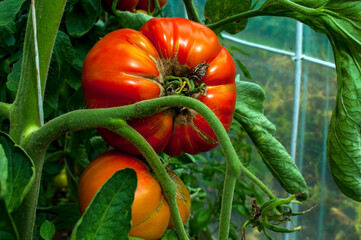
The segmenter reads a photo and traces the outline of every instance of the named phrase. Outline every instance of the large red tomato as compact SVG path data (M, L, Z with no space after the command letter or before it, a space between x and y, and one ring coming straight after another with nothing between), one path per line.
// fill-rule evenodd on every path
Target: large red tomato
M234 62L230 54L220 43L215 33L205 26L182 18L152 18L138 31L127 29L122 29L109 33L92 48L86 57L83 65L82 84L86 104L88 108L99 108L121 106L130 104L147 99L151 99L173 94L186 94L206 104L218 117L227 131L230 129L235 107L236 95L235 77L236 71ZM210 150L217 146L218 142L214 133L203 117L195 111L185 108L173 108L145 118L131 120L127 122L140 133L157 152L164 151L171 156L175 156L185 153L196 154ZM100 135L112 146L128 153L139 154L135 147L114 133L104 129L99 129ZM189 86L184 78L192 80L198 91L189 93ZM168 81L170 77L173 81Z
M126 168L131 168L136 171L138 182L132 209L132 226L129 234L130 236L143 238L148 240L161 238L167 228L175 227L169 223L171 218L169 206L165 198L162 193L162 190L159 184L151 174L145 164L135 156L125 154L117 150L110 150L100 155L89 164L82 174L78 186L79 201L81 212L84 213L87 207L101 186L118 170ZM180 214L184 223L188 218L190 210L190 198L188 190L180 178L173 173L169 175L175 183L177 188L177 202Z

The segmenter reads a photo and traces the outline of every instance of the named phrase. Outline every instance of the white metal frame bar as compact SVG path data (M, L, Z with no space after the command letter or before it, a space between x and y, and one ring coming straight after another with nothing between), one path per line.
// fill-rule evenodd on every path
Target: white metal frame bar
M259 49L265 50L271 52L289 56L292 57L292 61L296 57L296 53L294 52L279 49L263 45L250 42L225 34L222 33L222 37L225 39L247 46L252 47ZM326 61L315 58L302 54L300 59L310 62L335 69L335 64L331 62Z

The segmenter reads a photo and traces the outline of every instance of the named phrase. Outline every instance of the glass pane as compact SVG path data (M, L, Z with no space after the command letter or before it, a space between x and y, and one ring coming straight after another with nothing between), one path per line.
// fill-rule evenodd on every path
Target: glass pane
M233 50L234 58L239 60L246 66L252 77L252 81L260 85L265 92L266 98L264 102L265 110L265 116L277 127L276 137L286 148L289 152L292 121L293 91L294 77L294 63L289 56L269 52L264 50L252 48L247 46L241 45L228 40L223 40L224 44L226 48L236 47L248 54L246 55ZM250 81L244 77L240 69L237 70L241 77L242 80Z
M249 19L248 25L245 30L235 35L234 35L243 40L271 47L293 52L295 51L295 35L296 27L295 20L289 18L273 17L266 16L264 17L257 17Z
M317 33L308 27L309 26L304 25L304 30L303 34L304 38L304 45L303 43L304 54L308 56L316 58L321 60L330 62L334 62L331 45L330 44L328 38L323 34Z

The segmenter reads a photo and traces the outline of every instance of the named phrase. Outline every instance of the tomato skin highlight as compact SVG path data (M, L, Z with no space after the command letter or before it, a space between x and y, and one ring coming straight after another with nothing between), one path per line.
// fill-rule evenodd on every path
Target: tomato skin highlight
M181 73L170 69L185 66L191 72L202 64L208 65L208 70L197 81L206 84L206 95L192 96L207 105L219 119L228 132L230 128L235 108L236 94L236 88L235 81L236 69L233 59L226 49L221 45L215 33L204 25L181 18L152 18L138 31L127 29L120 29L108 34L93 47L88 54L83 64L82 85L87 108L104 108L128 105L144 100L162 97L169 94L164 87L164 79L173 73L181 74L174 77L182 77ZM183 115L176 109L170 109L145 118L128 120L128 123L143 136L158 153L164 151L171 156L177 156L183 153L197 154L201 152L209 151L218 145L218 141L213 131L201 115L195 114L190 110ZM105 129L98 129L100 135L113 147L131 154L141 154L134 146L119 136ZM171 65L167 68L163 67L166 63Z

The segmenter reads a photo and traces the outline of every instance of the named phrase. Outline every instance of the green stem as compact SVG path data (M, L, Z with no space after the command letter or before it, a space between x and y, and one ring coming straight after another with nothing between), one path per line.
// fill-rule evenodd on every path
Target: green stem
M263 13L260 9L255 9L257 10L251 10L237 14L227 18L221 20L210 24L207 24L206 26L213 30L214 30L222 26L238 21L252 17L260 16L264 14Z
M63 157L68 157L70 156L70 152L65 150L59 150L61 151L57 151L46 155L45 160L45 162L50 161L52 161L54 159L58 159L58 160L62 158Z
M30 132L38 128L41 123L41 119L39 119L39 113L38 100L37 71L35 62L36 56L37 53L39 57L41 88L41 95L44 96L45 87L53 46L66 2L66 0L53 1L43 0L37 0L35 4L36 12L36 22L38 31L37 34L38 47L39 52L35 53L33 25L31 11L28 18L26 29L25 38L22 61L22 65L18 90L10 115L11 121L10 130L10 134L14 141L21 145L22 137L32 133Z
M34 161L35 165L35 178L33 183L28 193L24 199L19 209L16 210L13 214L14 220L16 224L19 234L21 240L31 240L33 236L33 231L35 224L37 203L38 203L39 192L44 159L45 153L47 148L43 148L45 149L41 149L34 151L26 151L31 157Z
M201 23L201 20L197 11L194 5L193 0L183 0L184 3L186 8L187 14L189 19L196 22Z
M21 206L14 213L14 220L19 232L20 240L31 240L33 236L38 198L45 153L47 148L47 144L42 148L34 149L30 149L23 145L23 140L41 126L40 111L38 104L38 99L37 72L35 61L37 53L39 57L39 67L41 83L40 95L44 96L45 87L53 46L66 2L66 0L53 1L43 0L37 0L35 5L36 13L36 21L38 32L37 31L38 53L35 52L33 25L32 16L30 12L27 23L25 37L19 86L15 100L10 109L10 135L16 143L22 146L33 160L35 165L35 179L27 195L24 199Z
M152 13L149 15L153 16L157 16L160 12L161 13L162 8L160 7L159 0L154 0L154 9ZM150 0L148 4L148 13L150 13L150 1L153 1L151 0Z
M276 197L268 187L259 179L251 172L246 168L243 165L242 168L242 173L254 183L271 199L277 198Z
M36 131L27 139L26 144L29 148L38 149L46 146L62 134L68 131L73 131L88 128L104 127L114 129L113 123L115 119L121 119L125 120L153 115L154 113L162 111L170 107L185 107L193 109L202 115L207 121L212 128L219 141L225 155L226 161L226 176L224 186L221 210L221 219L219 231L219 239L228 239L229 227L235 183L236 179L241 171L254 182L264 191L270 196L274 197L270 190L246 168L241 164L225 129L222 124L213 112L205 105L201 102L192 98L181 96L168 96L164 97L140 102L134 104L121 107L102 109L80 110L67 113L52 120Z
M10 119L10 114L11 106L13 105L6 103L0 102L0 117L5 117L6 119Z
M313 12L317 12L317 10L303 6L301 5L288 0L274 0L274 1L279 3L279 4L303 15L310 16L308 15L312 15Z
M189 239L186 232L181 219L178 208L176 197L177 190L175 185L166 171L163 165L158 156L154 150L150 145L144 138L144 137L126 123L127 122L123 120L115 119L112 122L113 127L110 130L114 131L125 138L132 143L133 143L146 159L155 173L161 185L166 198L170 207L172 217L175 224L176 229L179 239L184 240Z

